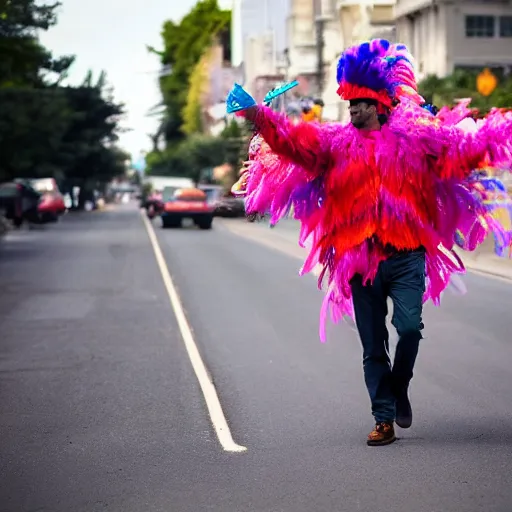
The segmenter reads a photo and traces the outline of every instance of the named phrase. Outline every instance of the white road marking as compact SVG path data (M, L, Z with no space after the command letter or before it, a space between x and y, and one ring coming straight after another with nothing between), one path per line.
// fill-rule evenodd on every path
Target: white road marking
M201 357L193 336L192 331L187 319L177 291L174 285L167 265L164 258L152 224L145 214L141 212L142 219L149 237L150 242L174 313L190 360L204 396L211 420L219 441L224 451L231 452L245 452L247 448L238 444L234 441L215 388L209 377L209 373Z

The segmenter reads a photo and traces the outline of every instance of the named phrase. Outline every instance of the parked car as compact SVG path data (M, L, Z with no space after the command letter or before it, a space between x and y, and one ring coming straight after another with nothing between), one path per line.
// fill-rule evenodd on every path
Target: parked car
M161 213L162 227L166 228L173 227L181 227L183 219L188 218L192 220L200 229L211 229L213 220L213 205L209 203L205 192L196 188L187 188L175 190L174 187L166 187L163 191L162 195L163 209Z
M216 206L222 197L224 192L224 188L222 185L204 184L198 184L198 188L202 190L206 193L207 197L207 201L214 206Z
M34 179L28 180L30 184L41 196L38 209L42 222L57 222L60 216L64 214L67 209L64 197L58 187L56 180L53 178L43 178L41 179Z
M36 224L40 224L44 222L38 210L40 204L41 194L32 188L29 183L21 181L14 181L0 184L0 215L11 222L16 227L20 227L25 222Z
M59 193L57 194L53 192L47 192L42 195L39 204L38 209L43 221L52 222L57 222L60 216L66 212L66 207L65 202L63 196Z
M243 217L245 214L245 203L242 198L238 198L231 196L227 196L219 199L216 204L214 211L214 215L220 217Z

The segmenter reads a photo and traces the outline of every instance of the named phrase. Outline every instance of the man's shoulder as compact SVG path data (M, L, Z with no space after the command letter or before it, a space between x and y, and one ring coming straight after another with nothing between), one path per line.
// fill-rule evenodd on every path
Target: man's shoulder
M415 141L434 136L442 127L436 119L429 116L425 111L425 115L421 112L416 112L397 110L392 113L386 125L388 132L403 141Z

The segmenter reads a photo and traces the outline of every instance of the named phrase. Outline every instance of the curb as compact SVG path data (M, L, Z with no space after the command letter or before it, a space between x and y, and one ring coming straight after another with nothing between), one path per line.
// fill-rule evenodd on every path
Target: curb
M480 267L469 264L463 260L462 260L467 271L470 272L481 274L492 277L497 278L511 282L512 282L512 270L510 275L506 273L502 273L490 270L484 267Z
M509 281L512 281L512 259L506 258L500 258L493 253L491 254L483 255L485 259L491 260L480 262L478 260L481 255L477 255L476 257L468 255L468 253L456 249L455 251L462 261L467 270L477 273L482 274Z
M475 257L475 253L470 253L455 249L456 253L461 259L467 272L469 272L512 283L512 259L505 258L501 258L492 253L487 254L481 253ZM284 236L277 230L276 234L282 236L278 236L280 244L292 244L293 248L287 247L285 251L282 247L276 247L275 240L262 240L261 235L265 230L261 224L257 225L260 228L249 232L244 230L242 225L235 223L221 223L225 229L234 234L260 243L281 252L284 252L290 256L299 258L302 260L305 256L303 251L296 243L296 238L290 240L288 236ZM478 261L482 255L484 260L491 259L491 261ZM259 234L255 233L259 230Z

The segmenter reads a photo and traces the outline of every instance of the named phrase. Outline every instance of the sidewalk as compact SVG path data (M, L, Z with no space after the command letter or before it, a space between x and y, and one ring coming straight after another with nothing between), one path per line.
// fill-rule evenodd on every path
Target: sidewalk
M491 234L475 252L468 252L458 249L456 251L464 263L467 269L492 275L508 279L512 281L512 258L502 258L497 256L494 251L494 240Z
M223 224L231 231L237 234L254 240L303 260L306 256L306 251L298 246L298 223L291 219L285 219L278 224L275 229L269 229L268 223L258 223L250 224L243 221L224 221ZM492 234L475 252L467 252L460 249L455 249L462 260L468 271L483 273L512 281L512 259L498 257L494 252L494 242Z

